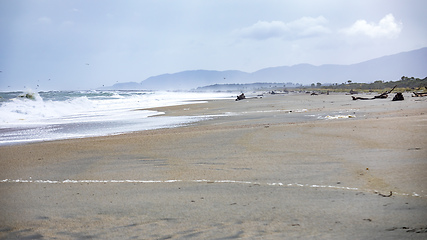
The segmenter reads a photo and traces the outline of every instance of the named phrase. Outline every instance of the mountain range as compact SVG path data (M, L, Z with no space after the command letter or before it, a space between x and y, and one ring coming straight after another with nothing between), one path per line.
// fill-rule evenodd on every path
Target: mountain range
M265 68L252 73L249 73L236 70L221 71L209 70L192 70L169 74L164 74L147 78L140 83L133 82L119 83L102 89L118 89L127 90L134 89L157 90L188 90L210 85L219 84L240 84L251 83L276 82L280 83L289 82L305 85L309 85L313 83L342 83L351 80L352 82L365 83L373 82L379 80L387 81L398 80L403 76L416 77L423 78L427 76L427 47L420 49L382 57L355 64L348 65L328 64L317 66L309 64L300 64L292 66L284 66Z

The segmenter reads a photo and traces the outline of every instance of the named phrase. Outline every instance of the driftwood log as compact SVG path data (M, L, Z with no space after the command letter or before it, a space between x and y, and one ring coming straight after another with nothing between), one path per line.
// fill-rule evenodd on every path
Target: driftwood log
M403 101L404 99L403 94L399 92L397 93L396 94L392 100L393 101Z
M392 192L391 190L389 195L387 195L379 193L378 194L379 196L386 197L391 197L392 196Z
M388 93L389 94L395 89L397 85L393 87L390 91L382 93L382 94L375 96L371 98L357 97L352 96L352 99L355 100L368 100L379 99L383 99L388 97Z
M238 95L236 99L236 101L245 99L246 98L243 92L242 94Z
M413 97L422 97L427 96L427 93L420 93L412 92L414 93Z
M427 92L413 92L414 96L413 94L412 97L422 97L427 96ZM422 88L420 87L416 89L418 91ZM424 88L427 90L427 87Z
M264 97L262 96L264 95L259 95L255 97L246 97L243 93L239 95L238 95L235 101L237 101L245 99L256 99Z

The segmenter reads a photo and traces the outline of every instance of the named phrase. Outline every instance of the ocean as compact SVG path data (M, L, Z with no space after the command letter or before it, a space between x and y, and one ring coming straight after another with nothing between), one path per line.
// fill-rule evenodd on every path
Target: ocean
M113 135L130 132L163 128L170 128L182 126L212 118L215 116L164 116L163 112L141 109L196 103L202 103L207 100L232 98L233 93L221 93L142 91L99 91L91 90L85 91L7 92L0 92L0 145L7 145L54 140Z

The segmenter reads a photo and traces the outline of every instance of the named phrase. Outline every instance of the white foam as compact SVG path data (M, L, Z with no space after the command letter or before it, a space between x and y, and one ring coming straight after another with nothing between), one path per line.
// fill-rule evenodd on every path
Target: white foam
M61 180L34 180L30 178L28 179L6 179L0 180L0 183L25 183L48 184L68 184L89 183L93 184L100 183L136 183L140 184L157 183L175 183L179 182L208 183L231 184L241 184L264 185L270 186L289 187L296 187L319 188L326 188L342 190L357 191L361 191L372 192L377 194L380 193L376 190L362 189L356 187L352 187L329 185L309 184L293 183L271 182L267 182L265 183L248 181L236 180L210 180L206 179L184 180L173 179L163 180L137 180L133 179L113 180L76 180L68 179L60 181ZM421 195L415 192L410 193L405 193L393 192L393 195L409 196L418 197L427 197L427 195Z
M353 115L336 115L332 116L328 115L322 118L329 120L338 119L343 119L354 118L357 116Z
M0 145L45 141L64 139L111 135L115 135L128 132L164 128L177 127L218 116L190 116L151 118L149 117L164 115L163 112L147 110L149 108L187 104L202 103L210 99L224 99L231 93L203 93L181 92L141 92L99 93L57 92L50 95L58 94L62 97L49 97L45 94L45 99L57 99L55 100L43 100L40 96L34 99L22 98L16 98L6 102L2 102L0 108L0 129L4 129L0 133Z
M219 93L203 93L181 92L149 92L142 94L137 94L133 93L125 97L114 92L111 96L98 96L92 97L82 96L74 97L60 101L44 100L36 93L37 97L33 100L26 98L15 98L8 102L3 102L0 107L0 127L11 127L46 124L57 124L73 122L105 121L107 120L129 118L136 116L131 114L132 110L196 103L202 103L206 100L222 98L226 98L229 94ZM137 117L141 118L158 115L158 112L145 110L146 111L138 111Z

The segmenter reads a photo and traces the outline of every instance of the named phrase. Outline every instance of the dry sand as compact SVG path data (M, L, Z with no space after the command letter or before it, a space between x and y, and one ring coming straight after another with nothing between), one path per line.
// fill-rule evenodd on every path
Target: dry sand
M405 101L392 102L391 98L368 101L354 101L344 94L311 96L303 94L289 95L268 95L261 99L211 101L207 103L161 108L168 116L191 115L217 116L187 127L146 131L113 136L49 142L0 147L0 228L0 239L235 239L427 239L427 233L427 104L427 99L406 97Z

